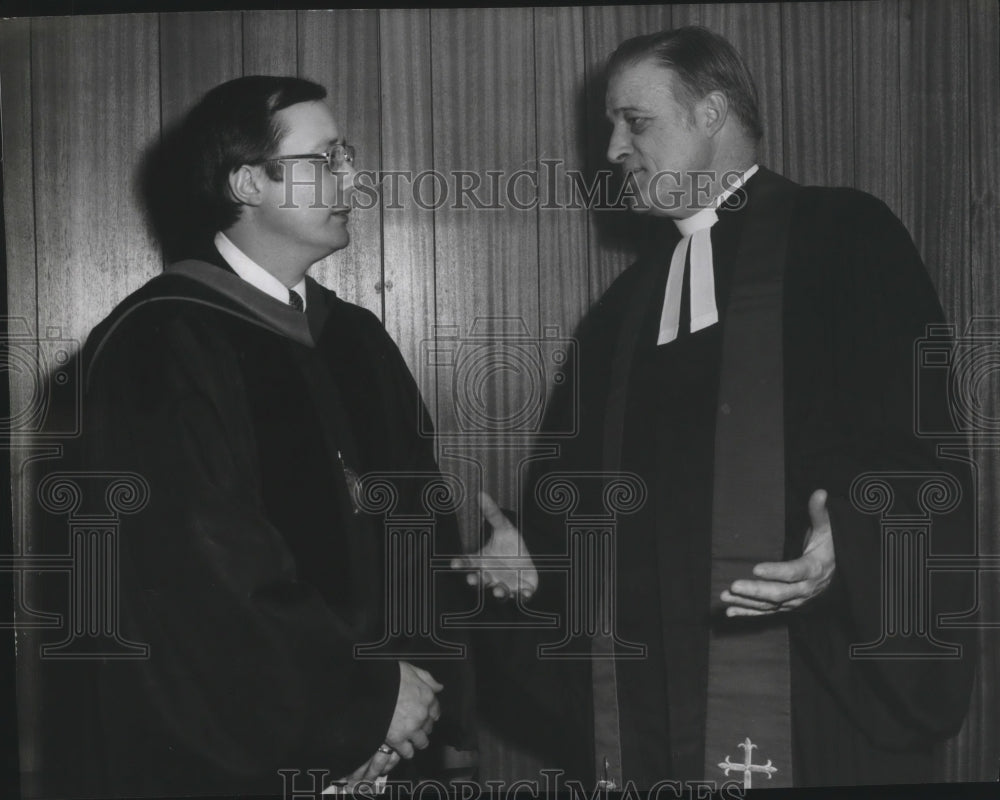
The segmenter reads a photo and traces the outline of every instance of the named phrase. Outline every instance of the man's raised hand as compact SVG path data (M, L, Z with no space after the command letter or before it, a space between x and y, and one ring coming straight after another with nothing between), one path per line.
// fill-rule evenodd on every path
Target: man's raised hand
M480 492L480 501L483 515L492 528L492 534L488 542L478 551L453 559L451 565L453 569L468 570L467 582L474 586L480 583L491 589L495 597L502 599L518 594L525 599L530 598L538 588L538 573L523 539L518 530L503 513L488 493Z
M765 562L756 565L753 570L754 580L742 579L736 581L720 595L721 600L729 605L726 616L755 616L796 609L825 590L832 579L836 564L830 516L826 508L827 492L821 489L813 493L809 501L810 528L806 536L803 555L798 559L782 562Z

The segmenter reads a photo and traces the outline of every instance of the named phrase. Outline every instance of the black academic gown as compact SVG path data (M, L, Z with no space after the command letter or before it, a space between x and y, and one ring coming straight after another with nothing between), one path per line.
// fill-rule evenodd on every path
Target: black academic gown
M931 743L957 731L966 712L971 686L974 636L952 630L938 634L942 640L964 644L964 659L948 661L860 661L849 658L849 645L876 641L882 631L879 518L856 511L847 496L854 477L873 470L943 470L958 476L966 488L966 504L934 522L932 551L970 553L974 548L968 470L934 456L933 445L913 434L914 342L943 317L932 286L907 232L882 202L855 190L803 187L792 214L786 268L783 321L786 507L786 558L801 556L809 495L819 487L828 490L837 562L834 580L826 592L803 609L787 614L791 644L794 769L796 786L927 781L932 777ZM563 446L557 469L602 469L605 414L617 339L628 308L637 301L646 305L629 377L621 468L642 476L650 496L640 512L618 518L618 636L649 647L647 659L617 662L623 777L646 789L660 779L725 781L724 775L703 774L708 659L713 461L722 338L734 259L755 188L776 177L763 170L746 184L749 205L738 211L721 211L712 234L720 324L687 334L687 275L681 333L675 342L657 347L656 337L670 257L680 236L672 222L658 220L644 257L619 277L581 324L579 394L556 396L549 417L562 430L576 414L581 435ZM592 780L594 715L589 664L538 662L523 636L507 633L501 646L519 655L508 658L507 686L519 685L533 700L531 707L491 705L509 734L524 737L512 709L536 718L537 739L573 773ZM565 553L564 526L535 509L523 527L532 553ZM968 580L934 583L935 611L963 611L974 605ZM564 601L562 579L544 574L536 605L557 612ZM923 392L922 407L942 413L944 392ZM554 640L552 634L536 633L533 641Z
M89 337L85 353L84 462L87 470L135 472L149 485L149 503L137 513L122 516L120 532L120 631L125 639L150 645L146 661L104 661L94 669L96 713L89 721L88 768L98 797L197 794L283 794L281 770L326 769L335 780L367 761L385 737L398 695L398 661L357 659L353 646L381 641L385 629L383 521L354 509L347 471L435 472L436 466L423 405L402 357L376 317L307 278L307 313L303 315L242 282L214 252L194 269L211 278L210 285L169 270L126 299ZM464 660L423 663L446 687L434 740L469 747L468 672ZM444 555L461 551L454 517L440 514L434 548ZM449 609L462 581L437 580L439 609ZM417 505L419 497L402 496L400 506ZM295 785L309 787L304 772Z

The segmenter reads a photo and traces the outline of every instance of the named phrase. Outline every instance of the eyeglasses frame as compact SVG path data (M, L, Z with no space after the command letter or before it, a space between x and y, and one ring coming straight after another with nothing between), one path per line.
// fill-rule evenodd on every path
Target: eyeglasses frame
M356 155L356 149L352 144L335 144L329 151L320 153L296 154L283 155L263 160L257 163L261 164L300 159L324 160L330 173L335 175L344 164L352 164ZM334 162L334 155L339 149L341 156L335 166Z

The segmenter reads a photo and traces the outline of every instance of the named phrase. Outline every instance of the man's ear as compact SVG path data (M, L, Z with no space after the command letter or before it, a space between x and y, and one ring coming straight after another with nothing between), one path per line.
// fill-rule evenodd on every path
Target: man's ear
M724 93L716 90L709 93L699 101L697 110L698 120L708 136L714 136L724 127L728 114L728 100Z
M234 200L244 205L257 206L262 202L262 177L258 166L243 165L229 173L229 188Z

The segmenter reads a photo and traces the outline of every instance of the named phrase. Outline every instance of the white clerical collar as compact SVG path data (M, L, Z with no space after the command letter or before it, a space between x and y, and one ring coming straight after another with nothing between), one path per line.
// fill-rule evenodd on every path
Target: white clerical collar
M727 189L714 199L712 206L717 209L723 205L729 197L748 181L759 170L759 165L754 164L734 180Z
M289 304L289 289L274 276L250 258L221 231L214 236L214 245L222 257L239 277L261 291L285 304ZM304 311L306 302L306 283L304 278L292 288L302 300Z
M677 338L679 326L684 270L689 248L691 253L690 298L690 332L694 333L719 322L715 294L714 271L710 229L718 220L716 210L759 169L755 163L738 178L707 207L687 218L673 220L682 236L675 248L671 261L665 292L657 341L658 345L667 344Z

